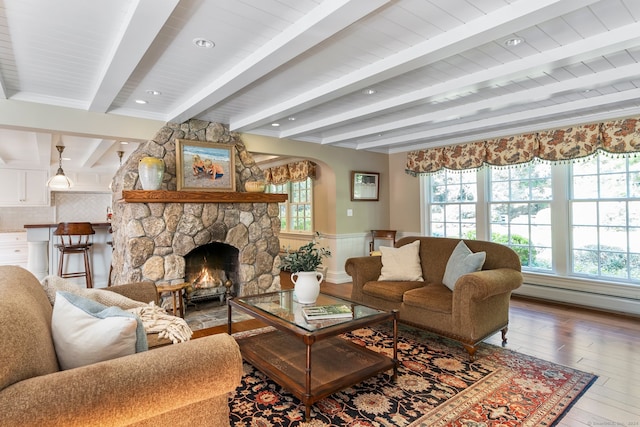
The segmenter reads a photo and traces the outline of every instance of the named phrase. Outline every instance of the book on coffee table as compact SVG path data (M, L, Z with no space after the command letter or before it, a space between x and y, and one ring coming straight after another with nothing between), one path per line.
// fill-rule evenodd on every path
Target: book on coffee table
M307 307L303 307L302 310L304 316L306 320L336 319L337 318L351 318L353 315L351 308L345 304L336 304L334 305L327 305Z

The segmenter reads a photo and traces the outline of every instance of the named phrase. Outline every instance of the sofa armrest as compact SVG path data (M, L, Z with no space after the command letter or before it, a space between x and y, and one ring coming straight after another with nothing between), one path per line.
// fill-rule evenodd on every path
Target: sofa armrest
M523 278L522 274L518 271L507 268L500 268L491 270L483 270L465 275L459 278L454 287L454 300L458 298L461 300L482 300L497 295L510 292L515 289L521 286Z
M158 297L156 285L152 282L136 282L127 284L113 286L103 289L109 291L114 292L139 302L148 303L153 302L157 304L158 302Z
M356 257L347 259L345 263L345 270L348 275L352 277L352 290L351 299L355 301L363 301L363 296L362 289L365 283L377 280L380 275L382 267L381 256L369 256L367 257Z
M240 383L242 374L242 360L237 342L228 334L218 334L203 338L65 371L39 376L15 384L0 391L0 425L21 425L27 419L31 425L45 426L56 425L78 426L125 425L234 391Z

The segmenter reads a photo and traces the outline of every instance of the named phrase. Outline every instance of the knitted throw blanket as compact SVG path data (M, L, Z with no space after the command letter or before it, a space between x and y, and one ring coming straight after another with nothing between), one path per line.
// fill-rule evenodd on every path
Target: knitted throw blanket
M115 306L132 313L141 319L146 333L158 333L159 337L171 340L174 344L190 340L192 332L185 320L179 317L168 314L163 308L157 306L153 301L148 304L131 299L119 294L105 290L80 288L75 283L57 276L50 275L44 278L41 283L53 307L56 291L66 291L95 301L107 306Z
M171 340L174 344L187 341L191 338L192 332L185 320L179 317L167 314L164 308L156 306L154 301L145 306L128 309L126 311L132 313L140 318L147 333L158 333L159 337Z

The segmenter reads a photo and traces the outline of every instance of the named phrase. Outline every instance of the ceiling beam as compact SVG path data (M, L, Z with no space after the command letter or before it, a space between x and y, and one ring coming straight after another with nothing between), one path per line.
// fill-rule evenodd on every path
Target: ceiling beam
M542 0L538 1L520 0L437 36L361 69L283 102L266 107L259 111L230 119L230 129L240 131L247 131L266 124L274 119L294 114L305 108L310 108L386 80L438 61L480 45L511 34L516 31L592 4L599 0Z
M90 149L86 150L86 154L83 159L79 163L81 168L94 168L97 164L110 149L116 144L116 140L109 140L93 138L91 139L83 139L83 145L90 146Z
M36 132L35 135L36 148L36 152L34 156L33 156L37 161L38 166L45 168L48 170L54 162L55 159L55 164L59 163L58 162L57 151L56 152L56 157L52 159L52 149L51 149L53 141L52 134L40 132Z
M446 121L453 117L457 118L470 116L484 111L499 110L510 106L527 104L547 99L555 95L590 89L611 85L640 75L640 64L637 63L588 75L535 88L520 91L479 101L440 110L399 120L382 125L367 128L366 135L377 135L384 132L384 129L392 128L396 130L412 126L423 125L430 122L435 123ZM373 148L389 144L388 140L357 144L359 148ZM346 133L341 136L357 135L364 132L357 131L350 134ZM354 138L340 138L341 142Z
M137 0L131 7L128 18L122 25L120 33L113 44L113 48L107 57L104 67L100 73L88 110L96 112L107 112L116 97L164 25L180 0Z
M541 122L541 119L547 119L551 122L559 115L566 115L568 111L577 113L582 110L640 99L640 89L632 89L627 91L593 97L582 100L568 102L551 106L534 109L463 123L453 123L449 126L418 132L397 137L388 138L385 145L406 144L413 142L419 142L423 146L428 143L430 139L437 139L438 144L449 135L461 134L467 131L474 131L474 135L465 135L463 143L480 139L481 132L498 126L502 128L500 136L512 135L509 124L520 127L525 123L536 121L534 126L537 131L550 128L548 123ZM571 120L573 124L586 123L590 121L583 116L574 116ZM370 148L371 143L357 144L356 149L365 149ZM619 111L612 110L608 112L608 117L619 117ZM402 151L410 149L405 146ZM636 108L640 111L640 107Z
M342 30L390 1L391 0L369 0L365 1L343 0L327 0L271 40L259 49L222 75L189 97L170 113L166 121L180 123L199 114L217 104L282 65Z
M282 132L280 136L284 138L293 137L350 121L362 119L374 113L409 107L419 103L489 87L513 80L587 60L638 45L640 41L640 23L634 23L620 28L547 51L474 73L450 80L428 87L348 111L341 114L323 118ZM384 125L370 127L351 132L335 134L323 139L323 143L335 143L349 139L391 131L398 128L392 122Z

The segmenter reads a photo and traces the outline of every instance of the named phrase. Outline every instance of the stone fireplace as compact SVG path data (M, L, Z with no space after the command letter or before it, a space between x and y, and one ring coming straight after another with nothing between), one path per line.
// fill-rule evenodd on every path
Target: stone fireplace
M263 293L280 289L279 231L280 227L278 203L287 196L244 192L244 182L263 179L262 171L255 163L237 134L229 132L223 124L191 120L184 124L166 124L153 139L140 146L118 170L112 184L114 196L112 227L114 244L112 282L118 284L152 280L157 284L193 283L201 273L202 265L207 266L210 273L231 281L234 295L245 295ZM235 146L236 192L176 191L176 139L180 139L229 144ZM138 161L147 156L162 158L165 163L165 173L161 191L142 191L138 178Z

